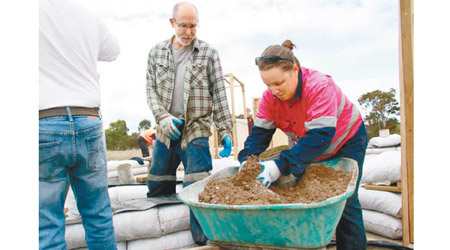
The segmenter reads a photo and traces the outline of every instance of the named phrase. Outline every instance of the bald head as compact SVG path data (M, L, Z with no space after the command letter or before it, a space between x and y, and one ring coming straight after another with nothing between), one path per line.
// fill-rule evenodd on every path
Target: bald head
M195 15L197 18L198 20L198 13L196 7L192 3L186 2L180 2L176 4L175 4L173 8L172 16L174 19L178 19L180 17L178 16L187 15Z

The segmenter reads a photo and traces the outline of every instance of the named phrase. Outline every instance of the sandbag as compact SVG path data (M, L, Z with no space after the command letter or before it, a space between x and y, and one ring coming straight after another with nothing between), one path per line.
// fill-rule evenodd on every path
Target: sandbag
M145 166L140 165L137 167L133 167L131 168L131 172L132 172L134 176L143 174L147 174L148 172L148 168ZM118 177L118 173L117 170L111 170L113 171L108 171L107 176L108 180L110 178L116 178Z
M164 249L168 249L172 250L189 248L197 246L196 245L193 240L190 230L181 231L169 234L159 238L143 239L138 240L134 240L127 242L127 250L135 250Z
M401 151L401 147L399 146L395 146L397 147L391 147L375 148L367 148L366 151L366 155L380 154L381 153L388 151Z
M365 161L363 167L361 180L361 184L371 184L384 183L385 185L389 185L396 182L401 181L401 151L387 151L375 156L370 158Z
M66 225L65 232L65 238L68 250L69 249L73 249L78 248L85 247L87 246L85 240L85 232L81 222L76 224Z
M363 209L363 221L365 229L368 232L374 233L390 239L398 239L402 238L402 223L401 219L396 218L392 216L381 213L375 211L367 210Z
M164 235L180 231L186 230L190 228L190 218L189 207L184 204L177 204L175 205L167 205L159 206L158 214L161 225L162 234Z
M369 140L368 145L370 147L379 147L377 148L386 147L391 147L400 145L401 141L401 136L397 134L393 134L386 137L374 137Z
M119 186L111 188L109 189L116 189L117 191L117 200L119 201L123 201L130 200L147 198L147 195L148 189L147 185L137 185L133 186Z
M68 219L80 218L81 217L79 213L73 191L71 187L69 187L65 202L65 208L69 209L67 213Z
M383 213L389 215L393 216L397 218L401 218L402 214L402 198L400 193L396 193L384 191L372 190L367 189L363 187L360 187L358 193L359 200L362 208L365 209Z
M154 208L142 211L127 212L123 213L115 214L113 217L114 225L116 236L116 241L125 241L137 239L149 238L160 237L162 233L158 216L158 210L156 206Z
M123 242L125 241L121 242L117 242L117 250L127 250L127 242ZM72 250L88 250L88 248L84 247L82 248L77 248ZM69 250L71 250L70 247Z
M138 239L160 237L162 233L156 207L148 210L132 212L120 213L113 216L113 223L117 242ZM86 247L85 236L85 232L81 222L80 223L66 225L66 234L65 234L67 245L69 249L82 247Z
M108 191L111 202L119 201L123 201L137 199L142 199L147 197L146 195L148 191L148 187L145 185L136 185L132 186L119 186L108 188ZM68 218L72 219L73 218L81 218L78 210L73 192L70 187L68 193L66 200L65 207L69 208L68 214Z
M159 197L147 198L148 189L146 185L133 185L131 186L117 186L109 188L108 191L110 198L112 209L114 214L119 213L125 211L139 211L146 210L159 205L166 204L174 204L181 203L181 201L177 199L175 193L171 196ZM80 215L76 205L74 197L68 195L66 203L69 208L68 215L69 215L68 219L80 218ZM180 183L177 187L182 185Z

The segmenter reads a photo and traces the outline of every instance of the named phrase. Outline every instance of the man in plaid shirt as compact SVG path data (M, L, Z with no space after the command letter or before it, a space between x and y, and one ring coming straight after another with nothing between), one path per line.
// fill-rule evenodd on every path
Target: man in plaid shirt
M213 167L209 147L208 138L211 134L210 129L212 118L217 128L220 140L225 148L219 153L221 157L228 157L231 151L232 122L227 102L225 86L219 56L216 50L206 43L194 37L198 26L198 15L196 7L190 3L183 2L175 4L170 22L175 31L175 35L170 39L159 43L151 49L148 59L147 78L147 89L148 103L158 124L156 135L157 140L154 147L151 167L147 176L148 197L175 194L176 170L182 160L185 172L183 186L187 186L208 176ZM200 245L205 245L207 238L191 211L191 231L195 242Z

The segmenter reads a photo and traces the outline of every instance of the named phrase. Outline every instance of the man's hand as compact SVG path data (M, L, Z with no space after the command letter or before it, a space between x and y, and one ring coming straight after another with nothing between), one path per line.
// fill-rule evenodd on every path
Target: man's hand
M183 121L171 115L169 115L169 116L161 120L160 125L164 133L169 135L169 136L171 140L177 140L181 134L177 127L177 125L182 125L183 123Z
M225 137L222 142L222 144L224 148L219 154L222 158L227 157L229 156L231 152L232 142L229 136L225 136Z
M263 169L259 174L256 179L261 180L262 184L268 187L272 184L271 183L276 181L281 175L281 173L279 169L274 161L270 160L270 161L257 162L261 165L262 165Z

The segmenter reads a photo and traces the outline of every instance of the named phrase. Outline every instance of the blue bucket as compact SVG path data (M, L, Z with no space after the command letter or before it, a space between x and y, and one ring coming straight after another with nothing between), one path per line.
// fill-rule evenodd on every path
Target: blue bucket
M331 240L342 214L346 201L354 192L358 176L358 167L356 161L346 158L339 158L334 160L317 163L341 171L352 172L352 177L344 193L320 202L305 204L301 203L269 205L219 205L199 202L198 196L210 180L233 176L239 169L239 167L230 167L222 170L210 176L183 189L178 195L179 199L190 207L195 215L208 239L219 242L256 244L271 247L317 248L326 246Z

